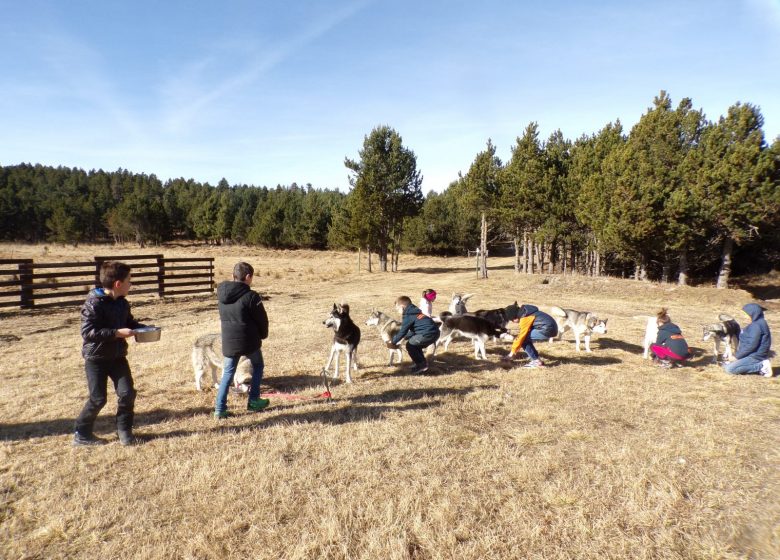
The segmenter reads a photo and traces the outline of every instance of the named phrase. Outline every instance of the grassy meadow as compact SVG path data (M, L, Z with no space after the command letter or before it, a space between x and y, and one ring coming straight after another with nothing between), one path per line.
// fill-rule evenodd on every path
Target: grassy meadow
M712 346L701 342L701 326L726 311L745 323L740 307L754 298L748 291L655 284L616 279L514 274L511 258L490 258L490 279L478 280L471 259L401 256L399 274L358 272L354 253L262 250L244 247L167 246L143 251L174 256L215 256L218 279L227 279L236 260L247 260L257 268L253 288L265 295L271 335L263 345L266 368L263 388L310 397L322 391L319 373L327 358L333 334L321 324L334 302L347 302L364 335L358 352L362 367L351 385L335 383L332 401L273 398L269 410L255 415L245 411L245 396L231 394L227 403L236 417L218 422L211 417L216 390L195 391L189 352L196 337L220 329L214 296L160 299L129 293L136 318L164 327L160 343L130 344L129 360L137 387L136 432L149 440L139 447L124 448L115 440L113 391L95 429L112 444L90 449L71 447L73 422L87 397L77 308L36 311L2 310L0 323L0 558L496 559L775 559L780 557L780 377L729 376L712 363ZM434 311L445 310L452 292L474 292L468 309L503 307L514 301L589 310L608 318L609 333L593 337L593 354L577 353L570 333L562 342L537 346L549 367L531 370L499 364L510 344L488 342L488 361L475 360L469 342L456 342L436 356L428 375L411 376L406 352L401 367L387 367L388 354L374 328L363 324L374 307L392 315L395 296L407 294L416 302L425 287L438 290ZM697 354L688 368L660 370L641 357L644 322L631 317L650 314L665 305ZM37 261L83 260L94 255L139 253L138 248L32 246L0 244L0 258L33 258ZM776 350L780 336L780 303L765 303Z

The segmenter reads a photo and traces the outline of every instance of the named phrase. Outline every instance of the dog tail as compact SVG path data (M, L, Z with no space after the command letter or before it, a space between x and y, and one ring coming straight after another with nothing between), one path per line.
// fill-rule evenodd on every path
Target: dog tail
M725 322L730 321L734 321L735 319L731 316L725 313L720 313L718 316L719 321Z
M551 306L551 314L560 317L566 317L566 313L560 308L556 306Z

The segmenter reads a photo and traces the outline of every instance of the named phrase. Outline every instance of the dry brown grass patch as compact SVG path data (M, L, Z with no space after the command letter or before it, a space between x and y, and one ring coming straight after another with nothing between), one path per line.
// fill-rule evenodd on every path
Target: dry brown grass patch
M72 449L71 427L86 395L76 310L4 313L0 323L0 527L0 555L10 558L476 558L777 558L780 554L780 495L777 435L780 416L780 378L729 377L709 362L710 349L698 340L700 326L723 312L737 313L750 296L743 291L675 287L609 279L515 276L509 259L491 259L490 280L477 281L470 260L403 257L399 274L358 273L354 254L272 251L243 247L167 247L151 250L169 255L215 256L218 276L225 279L238 258L254 263L259 273L255 288L266 294L272 334L265 344L266 387L312 395L322 390L318 376L330 350L331 334L320 324L333 302L347 301L364 334L359 353L362 365L352 385L336 384L333 403L275 400L263 414L245 414L241 397L231 396L228 404L239 415L221 423L210 418L215 391L195 392L189 350L196 336L220 329L212 298L157 299L130 296L136 315L165 327L161 344L131 345L129 358L138 390L137 431L152 438L145 445L127 450L115 443L98 449ZM475 361L469 343L457 342L435 359L430 376L417 376L386 366L387 354L373 327L362 327L372 307L391 313L393 300L403 292L415 299L430 286L441 295L434 309L443 310L452 291L476 292L470 307L492 308L516 301L588 309L609 318L609 334L593 338L593 355L576 354L572 339L538 346L551 367L539 370L503 369L497 359L508 347L488 343L488 362ZM701 354L684 370L659 371L641 358L642 322L631 318L664 306ZM76 258L109 252L104 247L0 246L2 257ZM113 440L113 399L98 418L97 433ZM780 333L777 312L766 314L774 333ZM115 254L136 250L120 246Z

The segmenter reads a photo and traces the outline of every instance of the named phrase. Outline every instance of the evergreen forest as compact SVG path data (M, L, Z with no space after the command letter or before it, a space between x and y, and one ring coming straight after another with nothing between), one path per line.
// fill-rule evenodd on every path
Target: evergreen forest
M0 240L63 243L134 242L142 246L177 240L218 244L237 243L282 249L361 249L379 256L380 270L396 270L402 250L417 254L464 255L480 246L482 257L501 254L514 255L517 272L605 274L686 283L693 278L726 286L732 273L764 272L780 267L780 138L766 141L759 107L739 102L713 122L686 97L675 105L663 90L629 131L618 120L591 134L570 140L558 130L541 139L537 123L531 121L518 136L507 161L501 161L491 140L442 192L423 193L424 175L411 148L404 145L400 134L388 126L378 126L366 136L357 158L344 161L350 184L349 193L294 184L276 186L232 185L224 178L216 185L180 178L162 181L153 174L22 164L0 166Z

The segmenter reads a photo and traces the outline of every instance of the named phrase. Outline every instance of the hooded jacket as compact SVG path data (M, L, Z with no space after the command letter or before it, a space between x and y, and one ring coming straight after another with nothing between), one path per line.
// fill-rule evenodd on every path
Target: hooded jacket
M558 334L557 322L548 314L541 311L536 306L529 304L523 304L517 309L515 317L509 317L514 320L519 320L519 332L513 343L511 350L512 355L518 352L531 332L534 331L546 338L552 338Z
M224 356L231 356L248 355L261 348L262 340L268 338L268 318L260 295L243 282L231 281L226 281L219 284L217 288L217 296L221 327L222 352Z
M675 324L669 322L659 326L657 338L655 344L666 347L672 352L684 359L690 358L690 351L686 341L683 336L679 327Z
M414 335L419 335L427 339L437 340L439 333L439 328L433 320L428 316L422 313L420 309L412 304L410 304L404 309L401 327L396 335L392 340L393 344L397 344L404 338L410 338Z
M743 311L750 316L752 322L745 327L739 336L739 344L735 356L738 359L744 358L748 356L761 361L768 359L771 342L771 334L767 323L764 317L764 311L762 307L757 304L751 303L743 306Z
M124 328L134 329L145 326L134 319L130 310L130 305L124 296L115 299L102 288L94 288L89 293L81 309L81 334L83 339L82 356L87 360L108 360L126 357L128 345L125 339L116 337L117 330Z

